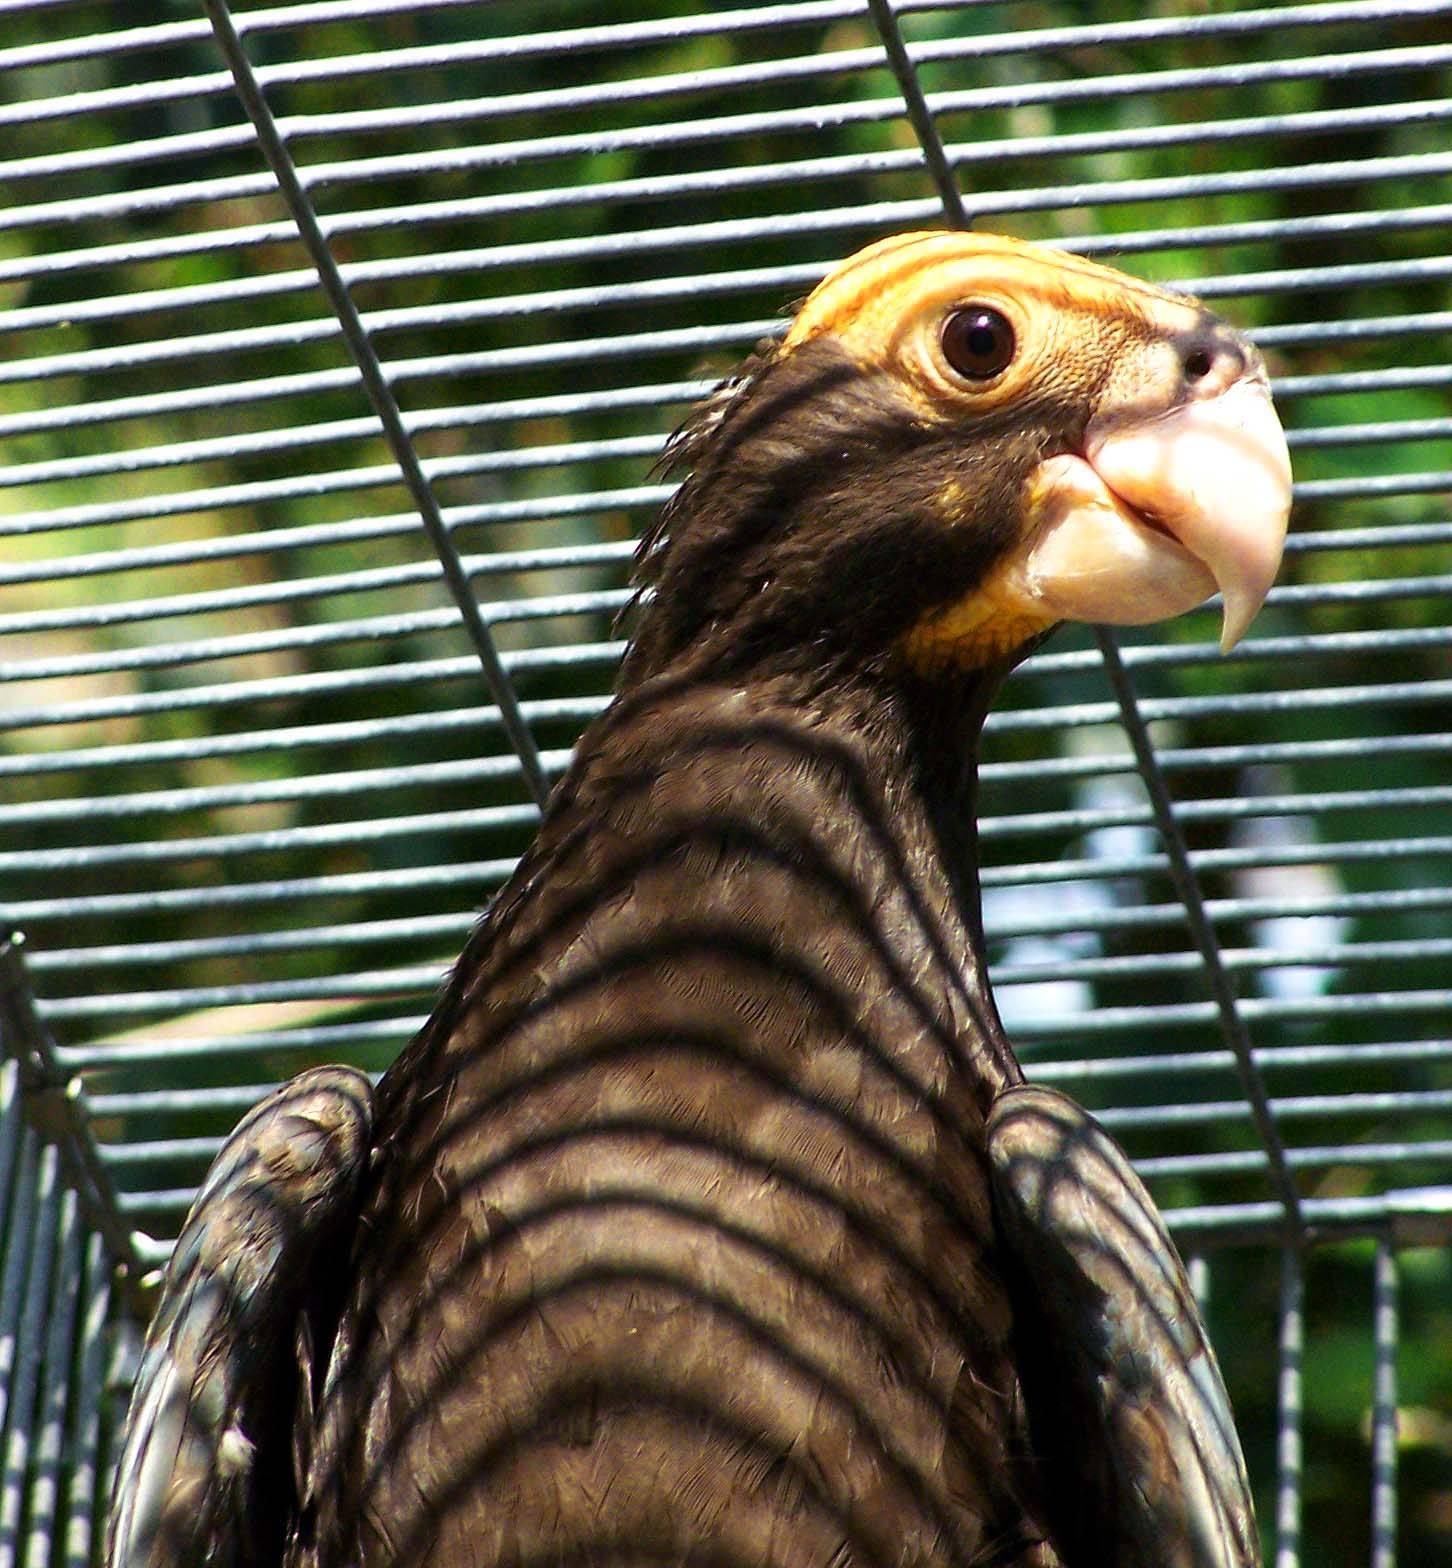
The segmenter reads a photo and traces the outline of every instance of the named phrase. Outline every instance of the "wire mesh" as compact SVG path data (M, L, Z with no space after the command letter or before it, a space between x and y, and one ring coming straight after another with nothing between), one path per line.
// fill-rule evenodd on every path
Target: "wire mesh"
M890 229L942 223L952 176L973 222L1057 243L1196 290L1250 330L1270 356L1299 480L1286 568L1250 638L1221 661L1209 611L1112 645L1067 632L1011 679L985 737L984 905L1001 1008L1030 1073L1093 1106L1134 1156L1203 1277L1277 1563L1432 1561L1452 1544L1452 1384L1438 1366L1452 1206L1452 846L1448 757L1452 266L1452 3L882 5L850 0L705 8L368 0L202 9L0 0L0 854L0 923L27 939L6 973L0 1291L0 1560L89 1562L109 1424L107 1357L136 1271L160 1259L223 1132L272 1083L315 1060L383 1067L426 1014L446 965L533 831L537 793L609 692L633 538L667 493L651 466L678 417L842 254Z

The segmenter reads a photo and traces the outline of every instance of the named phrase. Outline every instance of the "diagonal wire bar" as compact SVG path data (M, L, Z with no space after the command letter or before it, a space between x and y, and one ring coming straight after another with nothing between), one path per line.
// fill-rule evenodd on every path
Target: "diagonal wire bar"
M80 1079L67 1073L58 1060L54 1041L36 1013L23 962L23 941L17 933L0 941L0 1062L7 1056L17 1063L22 1104L28 1125L55 1148L67 1183L76 1192L89 1225L103 1237L111 1253L118 1286L134 1313L143 1318L149 1315L152 1302L144 1279L145 1267L136 1246L135 1237L123 1215L109 1171L99 1155Z
M914 66L909 55L890 0L868 0L869 9L903 99L910 122L918 139L927 167L933 179L950 226L968 229L972 222Z
M202 0L218 43L233 76L239 97L254 126L256 134L361 375L401 473L442 566L443 572L500 714L506 732L520 760L525 781L536 803L542 808L550 791L535 742L521 711L518 699L481 613L461 557L449 533L438 502L412 442L389 381L326 240L311 203L246 54L226 0Z
M1234 1057L1256 1130L1267 1156L1272 1181L1284 1211L1288 1236L1305 1239L1299 1198L1231 976L1223 958L1175 813L1171 796L1132 683L1112 633L1103 627L1096 629L1103 662L1150 799L1155 822L1166 852L1170 874L1203 962L1224 1037ZM968 228L971 222L942 141L889 0L867 1L950 226Z
M1168 861L1168 869L1202 959L1224 1038L1233 1053L1258 1135L1265 1149L1272 1182L1284 1207L1289 1235L1300 1239L1304 1233L1299 1197L1234 985L1208 913L1174 809L1173 800L1129 676L1112 633L1103 628L1095 628L1105 669L1121 711L1121 722L1130 741Z

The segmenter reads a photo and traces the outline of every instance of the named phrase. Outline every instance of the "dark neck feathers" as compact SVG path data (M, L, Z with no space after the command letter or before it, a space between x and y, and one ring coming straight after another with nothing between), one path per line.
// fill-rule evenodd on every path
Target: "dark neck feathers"
M887 373L859 365L829 341L820 340L778 356L767 350L698 410L672 444L667 467L688 474L642 545L639 567L643 596L622 675L623 690L686 660L725 674L798 672L825 687L890 664L903 634L923 616L971 591L1011 538L1023 476L1044 449L1044 432L986 432L972 442L952 427L926 421L905 401Z

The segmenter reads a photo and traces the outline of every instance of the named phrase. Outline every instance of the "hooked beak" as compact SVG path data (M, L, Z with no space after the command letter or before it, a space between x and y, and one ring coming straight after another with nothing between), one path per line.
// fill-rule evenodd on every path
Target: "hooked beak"
M1031 478L1027 507L1035 528L1028 551L1015 564L1013 590L1049 618L1123 625L1144 624L1178 614L1201 602L1218 588L1225 599L1220 650L1229 651L1245 632L1268 592L1282 556L1291 496L1290 464L1285 439L1263 378L1254 373L1209 396L1187 400L1165 414L1128 423L1118 419L1088 426L1083 457L1067 454L1045 460Z

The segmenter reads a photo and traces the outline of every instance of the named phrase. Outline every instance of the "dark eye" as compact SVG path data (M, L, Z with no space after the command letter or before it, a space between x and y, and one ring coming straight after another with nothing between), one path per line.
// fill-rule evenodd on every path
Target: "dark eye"
M999 374L1011 362L1016 347L1014 333L1009 321L997 310L984 306L968 306L951 313L943 323L941 338L943 353L949 364L959 374L969 380L987 380Z

